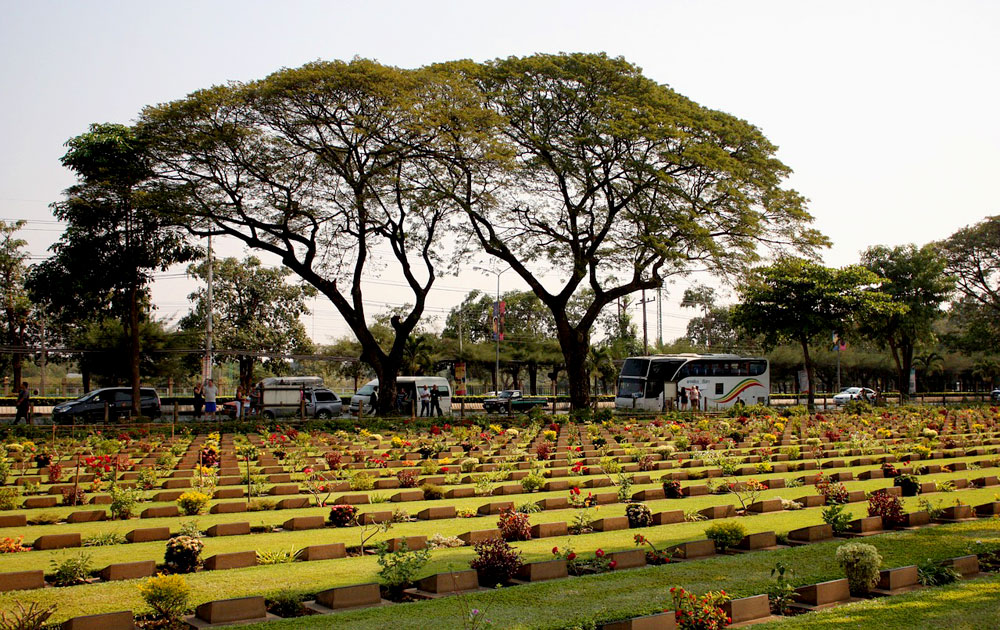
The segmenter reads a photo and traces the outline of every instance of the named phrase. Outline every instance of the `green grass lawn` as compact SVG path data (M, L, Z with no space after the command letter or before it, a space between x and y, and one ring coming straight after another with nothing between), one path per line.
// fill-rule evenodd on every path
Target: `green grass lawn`
M889 598L881 598L847 605L819 612L754 626L758 630L941 630L996 630L1000 625L1000 577L996 575L946 586L918 591Z

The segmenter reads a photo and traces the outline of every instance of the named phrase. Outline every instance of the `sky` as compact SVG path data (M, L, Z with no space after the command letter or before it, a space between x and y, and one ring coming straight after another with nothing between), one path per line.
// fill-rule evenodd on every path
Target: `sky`
M32 260L41 260L61 232L48 207L74 179L59 163L66 141L96 122L131 122L144 106L176 99L210 85L261 78L282 67L295 67L310 61L364 57L406 68L460 58L480 60L542 52L606 52L642 67L646 75L703 105L749 120L780 148L777 156L794 171L787 184L807 197L816 226L834 242L822 257L829 266L855 263L861 251L874 244L928 243L1000 211L993 183L1000 169L1000 81L1000 3L985 1L898 2L634 1L379 2L125 1L56 2L0 0L0 86L0 220L24 219ZM496 277L471 270L440 279L430 297L428 315L439 319L472 288L495 292ZM187 310L192 283L180 267L158 275L152 292L158 316L174 321ZM678 306L684 289L699 278L687 278L666 287L663 306L663 337L679 337L694 311ZM350 333L331 305L318 298L306 328L321 344ZM399 288L390 277L370 285L371 310L399 304ZM524 287L512 273L501 276L501 291ZM240 245L223 243L223 255L244 255ZM650 337L655 337L654 309L650 305Z

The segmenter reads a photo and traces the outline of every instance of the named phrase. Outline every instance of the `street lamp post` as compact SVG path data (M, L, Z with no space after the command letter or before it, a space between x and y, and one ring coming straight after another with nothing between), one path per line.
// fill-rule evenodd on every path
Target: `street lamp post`
M496 300L494 308L495 342L496 340L495 363L495 394L499 396L499 385L500 387L499 372L500 340L500 276L513 268L508 266L506 269L498 272L491 269L476 267L476 269L490 273L495 274L497 278Z

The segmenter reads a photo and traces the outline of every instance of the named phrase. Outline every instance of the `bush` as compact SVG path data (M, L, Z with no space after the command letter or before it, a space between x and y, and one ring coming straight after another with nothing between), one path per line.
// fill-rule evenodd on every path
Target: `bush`
M54 571L51 577L52 583L56 586L67 586L85 583L90 576L91 568L91 557L89 554L79 553L60 562L55 559L50 560Z
M425 483L419 487L423 491L425 500L439 500L444 498L444 490L439 486L435 484Z
M358 511L356 506L346 505L337 505L331 506L327 521L335 527L346 527L352 524Z
M67 506L75 506L84 504L86 500L86 494L83 488L75 486L62 489L62 505Z
M209 495L196 491L189 491L183 493L176 501L179 508L182 513L189 516L197 515L203 512L210 499Z
M257 565L266 565L289 564L295 561L298 553L293 548L288 550L256 550Z
M849 522L852 520L850 514L846 512L844 506L840 504L835 504L824 509L822 513L822 520L826 523L831 525L834 533L841 533L847 530Z
M283 618L289 618L303 616L305 613L301 595L289 589L284 589L266 595L266 606L268 612Z
M626 515L630 528L637 528L652 526L652 514L650 509L647 505L640 503L634 503L626 505Z
M476 557L470 563L470 567L478 572L480 585L500 585L508 583L514 576L523 564L520 552L516 551L504 540L500 538L492 538L475 544Z
M511 509L506 509L499 514L498 527L502 538L506 541L525 541L531 539L531 529L528 515Z
M25 552L29 551L31 549L22 545L23 538L23 534L16 539L9 537L0 538L0 554L10 553Z
M672 480L663 481L663 487L665 498L674 499L682 498L683 494L682 493L680 481Z
M848 502L849 497L849 493L843 483L830 481L827 477L822 477L815 485L817 491L825 497L825 501L827 505L844 504Z
M544 477L533 472L525 476L521 481L522 490L527 493L534 492L542 488L546 481Z
M350 473L348 480L350 487L352 491L368 491L374 489L375 479L372 475L362 472L354 472Z
M82 541L83 546L109 546L121 544L125 544L128 540L122 534L115 532L103 532L101 533L93 534Z
M942 565L928 558L926 561L918 564L918 580L922 586L939 586L953 583L961 579L960 575L954 568Z
M704 530L706 537L714 542L717 550L721 552L737 545L746 535L746 528L742 523L735 521L723 521L713 524Z
M139 489L125 488L117 485L110 488L111 502L109 507L111 515L113 519L128 519L133 516L136 506L142 498L142 493Z
M169 539L166 544L165 557L165 564L175 573L192 573L201 565L201 554L204 544L198 537L180 535Z
M377 547L377 562L380 567L379 574L381 582L392 595L399 596L404 588L408 587L412 582L415 575L428 563L430 556L430 549L423 549L410 551L404 539L400 544L399 549L394 552L390 552L386 543L380 543Z
M864 595L878 583L882 558L878 552L877 548L871 545L862 543L849 543L838 547L836 554L837 561L844 570L850 586L851 593L857 595Z
M187 611L191 590L183 577L179 575L168 575L160 574L146 580L138 585L138 589L146 604L151 608L162 618L172 623L176 622Z
M670 591L673 601L673 608L678 628L682 630L720 630L728 624L728 618L722 606L729 598L724 591L710 592L700 597L679 587L672 587Z
M418 471L405 469L397 472L396 476L401 488L413 488L417 486Z
M16 600L17 610L0 611L0 630L41 630L47 627L47 620L56 610L55 606L43 608L36 602L32 602L27 608L20 602Z
M894 478L893 485L902 489L903 496L916 496L920 491L920 483L917 477L910 474L899 475Z
M21 494L19 488L13 487L0 487L0 510L6 511L16 509L20 504Z
M897 497L889 494L883 490L877 490L869 495L868 500L868 517L878 516L882 517L883 527L899 527L905 524L906 520L904 514L901 500Z

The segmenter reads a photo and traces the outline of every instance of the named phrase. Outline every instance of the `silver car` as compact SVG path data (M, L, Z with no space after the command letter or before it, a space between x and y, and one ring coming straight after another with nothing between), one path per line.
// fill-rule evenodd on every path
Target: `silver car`
M852 400L864 400L870 402L875 400L875 393L872 389L860 387L850 387L844 389L833 397L835 405L843 405Z

